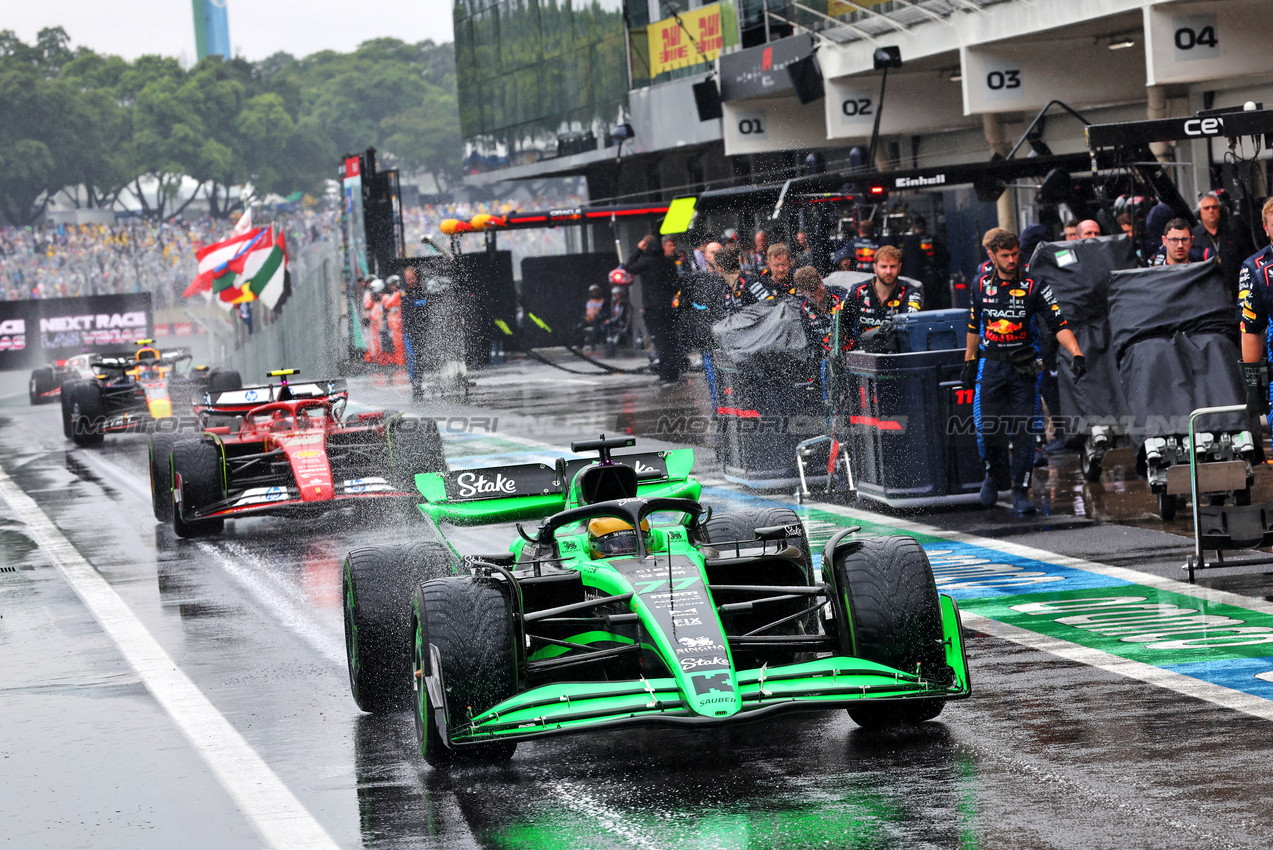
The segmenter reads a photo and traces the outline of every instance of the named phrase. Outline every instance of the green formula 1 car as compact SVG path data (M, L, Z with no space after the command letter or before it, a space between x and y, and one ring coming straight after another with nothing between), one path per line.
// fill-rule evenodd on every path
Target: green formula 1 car
M861 537L846 529L825 544L821 581L815 579L805 529L792 510L771 508L717 514L699 502L691 450L610 456L633 439L602 440L573 444L574 452L598 452L599 458L417 475L422 511L437 524L472 525L541 520L500 554L459 556L446 540L353 551L343 565L343 591L348 668L355 701L366 712L413 707L421 754L434 767L459 758L507 760L520 740L633 725L716 726L800 710L846 709L864 727L925 721L939 715L946 701L970 696L971 686L956 603L938 592L926 554L909 536Z

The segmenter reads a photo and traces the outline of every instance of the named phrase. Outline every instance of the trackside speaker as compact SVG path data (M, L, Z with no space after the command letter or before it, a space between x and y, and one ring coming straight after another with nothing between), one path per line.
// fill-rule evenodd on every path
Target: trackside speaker
M692 86L696 106L700 122L723 118L723 114L720 93L715 81L709 78Z
M804 105L814 102L823 98L825 93L822 74L813 54L787 65L787 71L799 102Z

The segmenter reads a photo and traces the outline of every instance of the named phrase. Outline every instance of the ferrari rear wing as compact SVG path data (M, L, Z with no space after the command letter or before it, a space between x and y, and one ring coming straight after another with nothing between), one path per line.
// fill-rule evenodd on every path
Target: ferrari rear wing
M203 406L207 412L217 413L234 412L243 412L259 405L278 400L277 396L281 387L275 384L267 384L205 394ZM293 399L318 399L338 396L347 398L347 382L343 379L288 384Z
M420 508L435 520L458 525L477 525L549 516L564 509L571 481L581 469L598 462L595 458L559 459L553 467L542 463L497 466L437 473L421 473L416 476L417 487L426 502ZM638 474L638 497L698 498L699 485L688 481L694 460L692 448L612 456L615 462L629 464Z

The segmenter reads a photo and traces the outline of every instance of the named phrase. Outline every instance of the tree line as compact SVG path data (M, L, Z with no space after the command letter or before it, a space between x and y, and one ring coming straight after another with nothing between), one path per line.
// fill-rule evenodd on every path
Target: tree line
M282 52L258 62L209 56L187 70L174 58L148 54L133 61L72 46L70 36L60 27L41 30L33 44L24 43L10 31L0 31L0 212L11 224L30 224L41 215L48 198L60 193L80 208L108 208L121 199L133 200L147 217L163 219L180 213L196 197L207 201L213 216L226 217L236 211L230 188L250 184L255 194L322 193L324 179L335 178L340 156L375 145L381 161L409 172L427 172L444 179L458 174L463 153L457 111L453 44L409 43L390 38L366 41L350 54L326 50L301 59ZM193 196L179 192L185 176L199 184ZM158 191L143 192L143 184L158 186Z

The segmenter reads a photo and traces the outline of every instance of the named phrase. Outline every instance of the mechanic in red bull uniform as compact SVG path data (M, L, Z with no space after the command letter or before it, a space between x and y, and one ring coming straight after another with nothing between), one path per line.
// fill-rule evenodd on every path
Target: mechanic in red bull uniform
M780 296L795 296L795 288L791 277L792 269L792 260L788 247L783 243L776 243L769 246L766 253L769 266L761 271L744 271L725 294L724 307L726 312L732 312L762 301L768 301Z
M892 319L897 314L919 312L922 308L922 292L899 281L901 266L901 252L894 246L883 246L876 250L874 257L875 278L852 287L845 300L843 324L843 334L850 347L879 352L892 349Z
M1073 373L1078 380L1086 374L1085 359L1073 333L1069 330L1051 288L1019 273L1019 241L1016 233L996 227L982 240L995 271L980 278L972 288L965 366L961 378L965 387L975 387L974 414L979 449L986 472L979 499L986 508L996 503L998 491L1012 487L1014 511L1021 515L1036 510L1029 497L1035 442L1041 427L1040 368L1034 319L1039 316L1073 358Z
M870 273L874 271L873 265L876 253L880 246L874 235L874 222L870 219L864 219L859 222L857 236L851 243L853 249L854 263L854 271Z
M826 285L813 266L804 266L795 272L793 279L798 295L801 299L800 308L805 331L811 346L817 356L824 357L833 351L833 331L848 294L843 287ZM850 340L841 334L840 351L850 350Z
M1269 245L1247 259L1242 264L1238 282L1238 295L1241 314L1241 339L1242 365L1247 397L1247 410L1252 416L1267 415L1270 411L1270 391L1269 364L1273 359L1273 330L1268 319L1273 311L1273 245ZM1265 232L1273 242L1273 197L1263 205L1261 220ZM1273 416L1268 417L1273 427Z

